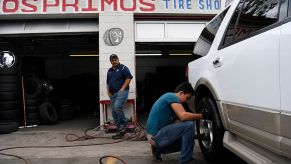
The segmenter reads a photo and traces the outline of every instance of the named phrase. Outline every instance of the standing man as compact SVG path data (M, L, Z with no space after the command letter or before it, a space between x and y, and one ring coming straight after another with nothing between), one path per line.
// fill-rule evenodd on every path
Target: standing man
M195 93L190 83L185 82L176 87L175 93L167 93L163 95L154 103L152 107L148 118L146 127L147 133L147 137L151 145L153 156L156 160L162 161L161 154L166 154L181 151L179 163L182 164L186 163L192 160L192 156L195 142L194 143L195 135L195 129L194 120L198 120L206 117L206 114L197 114L186 112L182 105L184 103Z
M122 138L127 127L128 121L125 116L124 111L124 107L127 101L127 100L129 93L129 86L130 82L133 77L130 72L127 66L120 64L118 56L116 54L112 54L109 59L112 65L112 67L108 69L107 76L107 93L110 98L112 107L112 116L114 120L115 124L117 128L117 134L111 137L114 139L118 139Z

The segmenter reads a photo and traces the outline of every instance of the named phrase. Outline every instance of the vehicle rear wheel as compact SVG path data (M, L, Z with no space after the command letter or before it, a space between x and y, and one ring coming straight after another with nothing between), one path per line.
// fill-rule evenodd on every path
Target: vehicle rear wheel
M199 100L196 112L200 112L203 110L207 111L208 115L208 119L203 119L199 120L196 122L198 139L200 147L206 159L211 161L218 160L221 155L224 151L223 145L223 141L224 129L221 122L217 108L214 101L209 97L205 96Z

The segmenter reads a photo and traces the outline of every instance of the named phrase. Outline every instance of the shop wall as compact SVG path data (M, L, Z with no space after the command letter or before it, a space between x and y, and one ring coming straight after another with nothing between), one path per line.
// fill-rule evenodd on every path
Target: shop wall
M112 66L109 60L109 56L112 54L118 54L120 63L126 65L130 70L133 76L133 78L130 84L129 99L136 99L136 83L135 78L136 80L135 67L135 53L134 30L134 22L133 13L120 13L110 12L108 13L100 13L99 18L99 76L100 100L109 100L109 96L107 94L107 89L106 91L107 86L106 81L107 73L108 69ZM112 45L106 44L105 39L109 39L105 32L113 28L117 28L121 29L123 33L122 37L122 41L117 45ZM125 114L127 118L130 118L133 112L133 107L131 106L125 109ZM103 123L103 117L100 117L100 123ZM103 116L102 110L100 110L100 116ZM108 112L111 113L111 107ZM101 104L99 108L102 108ZM112 116L109 114L109 118Z

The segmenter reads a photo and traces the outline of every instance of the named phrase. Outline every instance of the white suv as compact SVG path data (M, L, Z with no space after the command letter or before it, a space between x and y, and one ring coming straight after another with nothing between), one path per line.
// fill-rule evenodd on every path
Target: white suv
M202 32L196 44L193 53L201 57L188 64L188 77L190 82L197 92L194 102L195 106L195 111L199 112L204 109L209 112L209 119L197 121L197 131L199 138L199 143L203 153L207 159L214 160L222 155L224 148L227 148L249 163L291 163L291 72L291 28L291 0L234 0L232 4L210 21ZM222 156L224 159L228 156Z

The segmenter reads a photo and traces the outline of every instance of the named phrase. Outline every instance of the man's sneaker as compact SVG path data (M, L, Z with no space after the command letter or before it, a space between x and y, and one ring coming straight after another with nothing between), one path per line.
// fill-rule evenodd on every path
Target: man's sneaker
M117 132L115 136L114 134L112 137L112 139L122 139L124 137L124 133L120 132Z
M161 154L158 149L159 148L155 148L157 147L151 145L151 147L153 158L157 161L162 161Z
M129 125L130 124L125 123L127 124L124 124L120 125L120 126L118 130L120 133L125 133Z

